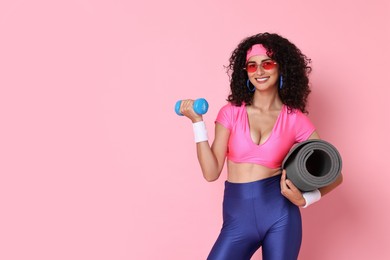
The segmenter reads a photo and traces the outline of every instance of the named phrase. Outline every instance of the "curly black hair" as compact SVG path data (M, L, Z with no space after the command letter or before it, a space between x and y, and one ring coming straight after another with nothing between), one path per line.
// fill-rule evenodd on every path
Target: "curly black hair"
M283 77L283 87L278 91L282 102L290 109L298 109L307 114L306 107L307 99L310 92L308 75L311 71L310 63L312 61L304 55L295 45L285 38L277 34L265 32L248 37L241 41L237 47L232 53L227 67L227 73L230 78L230 84L231 92L226 100L239 107L244 102L248 105L252 105L253 96L253 92L248 91L246 84L248 77L246 70L244 68L246 64L246 55L249 48L256 44L261 44L266 48L268 56L279 64L279 72Z

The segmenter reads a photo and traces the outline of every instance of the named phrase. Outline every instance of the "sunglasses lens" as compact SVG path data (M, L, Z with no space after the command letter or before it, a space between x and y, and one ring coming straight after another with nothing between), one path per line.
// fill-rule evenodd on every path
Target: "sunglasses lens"
M262 63L262 67L266 70L269 70L274 68L276 64L274 63L276 62L267 61Z
M257 64L255 63L248 63L246 67L247 72L252 73L256 71L257 69Z
M261 63L261 67L265 70L270 70L276 67L276 62L272 61L265 61ZM255 63L253 62L246 64L246 68L247 72L252 73L257 71L258 65Z

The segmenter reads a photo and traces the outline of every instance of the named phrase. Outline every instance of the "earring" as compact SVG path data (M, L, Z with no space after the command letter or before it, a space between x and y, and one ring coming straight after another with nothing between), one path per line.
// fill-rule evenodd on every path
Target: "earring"
M283 79L282 75L280 75L279 82L279 89L282 89L283 85Z
M250 92L254 92L255 90L255 88L252 84L253 88L250 87L251 83L249 79L248 78L246 85L247 87Z

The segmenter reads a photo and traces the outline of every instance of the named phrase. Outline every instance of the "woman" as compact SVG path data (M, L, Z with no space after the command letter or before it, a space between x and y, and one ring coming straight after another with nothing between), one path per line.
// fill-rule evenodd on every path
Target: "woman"
M310 93L308 75L311 70L309 65L310 61L294 44L277 34L264 33L252 36L243 40L232 53L228 69L231 91L226 105L221 108L216 119L214 141L210 147L202 116L195 113L193 109L193 100L183 100L179 111L193 122L198 158L204 177L207 181L218 180L227 157L227 179L225 186L223 209L223 226L220 234L209 255L208 260L231 260L249 259L259 247L262 247L263 260L279 260L297 259L302 239L302 227L299 207L307 207L342 183L342 174L333 184L314 191L302 193L287 179L285 170L281 169L282 161L294 144L310 139L319 139L319 135L306 115L307 98Z

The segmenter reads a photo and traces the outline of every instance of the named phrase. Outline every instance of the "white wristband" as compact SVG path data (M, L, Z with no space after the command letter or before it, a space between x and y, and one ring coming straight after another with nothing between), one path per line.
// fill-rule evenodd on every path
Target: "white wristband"
M205 123L203 122L205 121L198 121L200 122L193 123L194 138L196 143L202 142L204 141L208 141L208 135Z
M309 192L303 192L303 194L302 194L306 202L305 206L302 207L304 208L306 208L310 205L320 200L321 198L321 194L319 190L317 189Z

